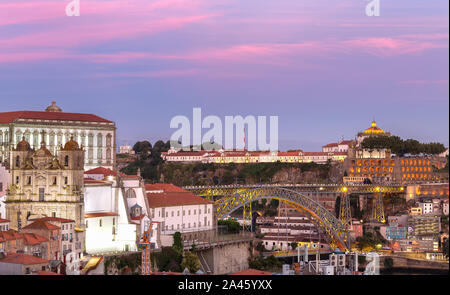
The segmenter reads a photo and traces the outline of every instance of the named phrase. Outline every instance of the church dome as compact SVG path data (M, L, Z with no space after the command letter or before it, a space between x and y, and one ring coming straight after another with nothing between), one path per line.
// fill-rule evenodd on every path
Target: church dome
M25 137L22 137L22 141L21 141L17 144L16 151L30 151L31 149L30 145L25 139Z
M364 133L369 134L381 134L386 133L381 128L377 127L377 123L374 121L372 121L371 126L371 127L366 129L364 132Z
M50 151L46 148L46 145L44 141L43 142L42 140L40 149L36 151L34 155L40 157L51 157L53 156Z
M62 109L61 108L57 106L55 101L52 101L51 105L47 107L45 111L50 112L62 112Z
M73 135L70 140L70 141L67 142L64 146L63 150L67 151L74 150L79 150L79 146L77 142L73 140Z

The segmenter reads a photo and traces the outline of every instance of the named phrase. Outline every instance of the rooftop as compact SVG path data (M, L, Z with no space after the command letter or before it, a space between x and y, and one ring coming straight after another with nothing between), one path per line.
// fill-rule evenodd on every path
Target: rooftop
M18 264L29 265L36 264L49 263L49 260L42 259L42 258L22 253L12 253L8 255L0 260L0 263L7 263Z

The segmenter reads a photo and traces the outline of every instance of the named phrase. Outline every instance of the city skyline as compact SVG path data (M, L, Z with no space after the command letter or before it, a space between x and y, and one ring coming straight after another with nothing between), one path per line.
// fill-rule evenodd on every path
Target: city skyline
M201 106L205 116L279 115L279 149L319 150L322 145L344 138L352 139L375 119L381 128L405 139L412 138L424 142L439 142L449 146L448 132L448 2L438 1L424 4L420 1L381 2L380 17L366 17L365 12L366 1L301 1L267 1L190 1L184 0L162 1L81 1L81 17L66 17L64 8L70 1L50 1L43 1L7 1L0 3L0 81L3 112L19 110L44 110L53 99L66 112L93 113L115 122L118 128L117 144L132 144L139 140L168 140L174 129L169 128L170 119L177 115L192 116L192 108Z

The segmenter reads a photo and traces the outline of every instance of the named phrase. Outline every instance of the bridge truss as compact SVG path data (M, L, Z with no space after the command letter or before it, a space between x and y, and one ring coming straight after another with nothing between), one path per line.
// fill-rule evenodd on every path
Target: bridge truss
M354 194L373 195L373 205L372 220L378 222L385 222L383 203L383 194L392 193L405 193L406 189L405 186L397 184L382 185L362 184L353 185L323 184L267 184L263 185L232 185L210 186L188 186L183 188L195 194L215 201L219 219L230 213L238 208L243 207L243 225L244 229L251 230L247 223L252 221L251 204L252 201L264 198L273 198L288 203L299 211L306 214L315 225L325 230L331 246L345 247L342 249L349 249L350 242L348 233L351 227L351 215L349 194ZM306 193L340 194L340 199L339 218L337 218L331 213L316 202L304 195Z
M290 190L284 188L264 187L265 188L250 189L236 194L232 196L224 197L217 202L216 212L219 219L224 218L234 211L244 206L249 203L263 199L276 199L289 204L297 210L307 215L312 222L326 233L326 237L332 248L339 248L342 250L350 250L350 238L348 228L330 212L321 205L302 194L296 191Z

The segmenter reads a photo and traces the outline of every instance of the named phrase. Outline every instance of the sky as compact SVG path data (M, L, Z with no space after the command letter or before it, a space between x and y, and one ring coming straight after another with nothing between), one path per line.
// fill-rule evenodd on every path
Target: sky
M66 7L71 0L0 0L0 112L19 110L44 110L53 99L66 112L92 113L113 121L117 124L117 145L132 144L139 140L168 140L175 129L170 128L170 120L179 114L192 118L193 107L201 107L203 116L278 116L279 150L298 149L317 151L325 144L355 137L357 132L369 127L372 120L376 120L379 127L403 138L413 138L423 142L441 142L449 146L449 2L445 0L380 0L380 16L366 16L366 0L80 0L80 16L66 16Z

